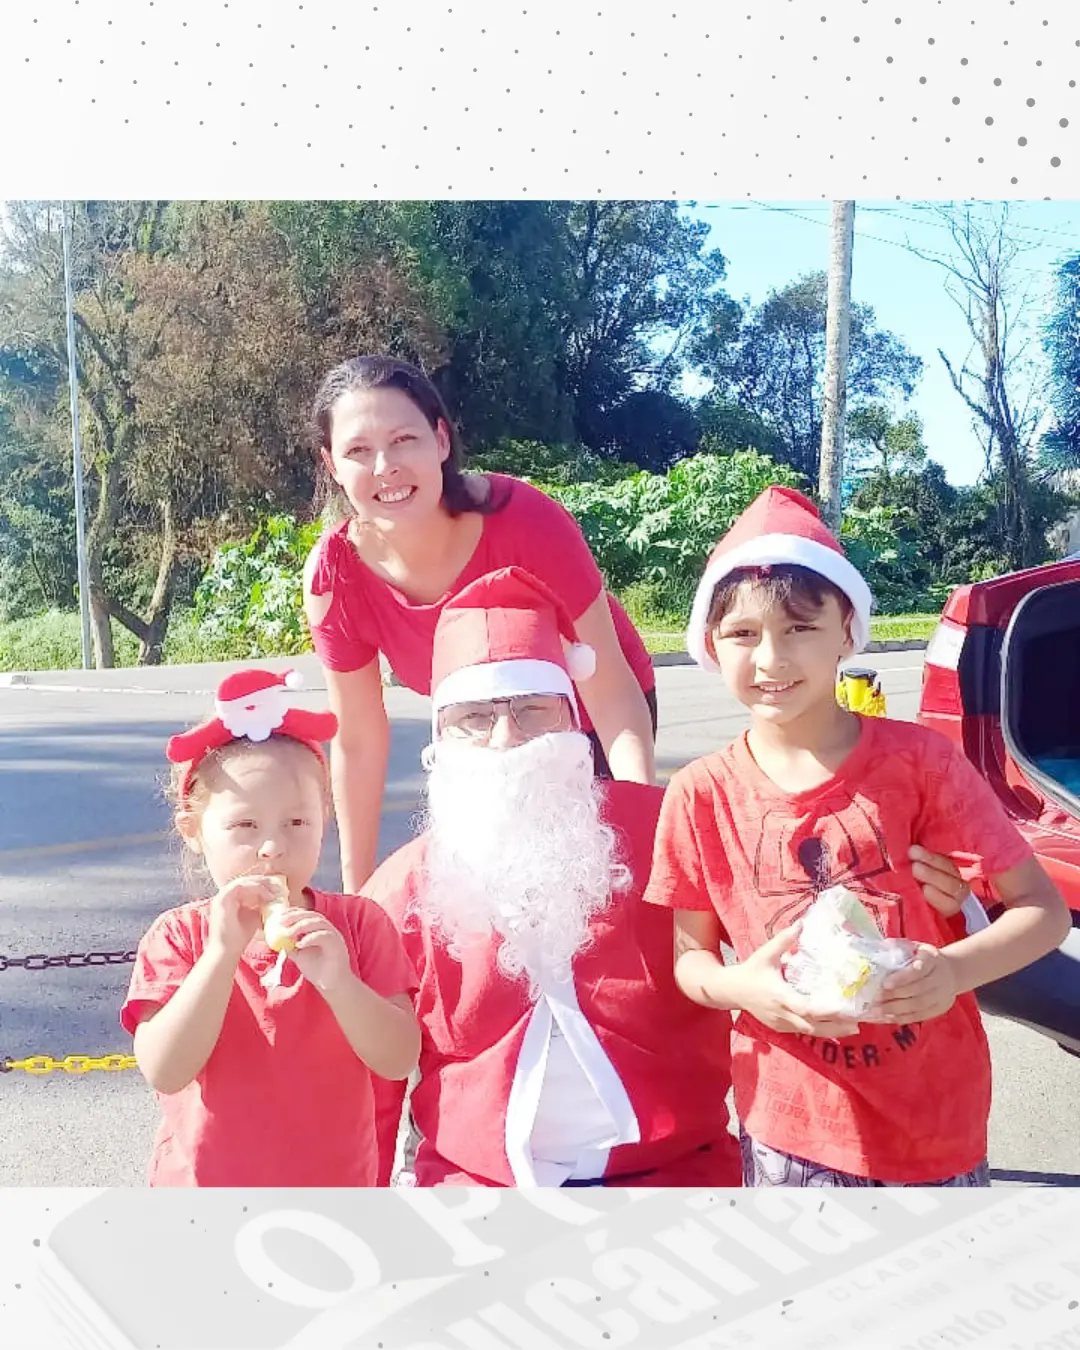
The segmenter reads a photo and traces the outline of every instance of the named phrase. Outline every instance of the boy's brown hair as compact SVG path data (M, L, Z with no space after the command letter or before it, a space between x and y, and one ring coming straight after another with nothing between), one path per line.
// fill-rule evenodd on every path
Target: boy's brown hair
M851 600L840 588L820 574L808 568L793 564L742 568L730 573L717 584L712 594L706 627L709 637L733 606L738 592L746 584L761 597L768 608L781 607L790 618L799 621L808 621L819 615L829 595L837 601L845 624L849 624L853 611Z

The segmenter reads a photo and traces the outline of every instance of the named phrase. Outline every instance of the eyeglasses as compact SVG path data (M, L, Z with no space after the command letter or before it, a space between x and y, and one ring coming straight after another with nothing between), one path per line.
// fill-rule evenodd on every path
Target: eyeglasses
M500 708L505 708L513 722L522 735L532 737L565 729L566 715L569 705L566 696L540 694L518 696L450 705L439 713L439 731L453 738L482 741L489 738L494 728Z

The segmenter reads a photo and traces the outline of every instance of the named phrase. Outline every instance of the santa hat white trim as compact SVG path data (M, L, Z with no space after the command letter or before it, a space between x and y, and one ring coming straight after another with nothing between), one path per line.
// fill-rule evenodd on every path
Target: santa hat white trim
M456 703L539 694L558 694L569 698L576 715L578 708L573 683L565 670L554 662L531 659L518 659L507 661L482 663L459 668L446 677L432 693L433 727L436 731L439 710Z
M771 534L761 536L717 556L706 568L696 592L686 636L688 653L706 670L717 672L719 668L707 650L706 641L708 615L716 585L733 571L745 567L799 565L817 573L838 587L852 603L851 633L854 653L861 651L869 642L869 621L872 604L872 595L864 578L843 554L817 541L796 535Z

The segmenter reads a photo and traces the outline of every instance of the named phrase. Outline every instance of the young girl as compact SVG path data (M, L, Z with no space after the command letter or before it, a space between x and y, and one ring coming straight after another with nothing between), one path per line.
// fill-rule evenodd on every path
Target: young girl
M717 671L750 713L750 730L729 748L689 764L671 779L662 809L647 900L676 909L676 979L688 997L706 1006L740 1011L733 1043L734 1104L741 1123L745 1184L782 1186L987 1185L986 1131L990 1102L990 1054L972 990L1032 962L1061 942L1069 929L1069 912L990 787L949 740L914 724L858 716L840 708L834 696L837 664L868 640L870 591L804 497L788 489L771 488L749 508L710 558L692 614L688 644L701 665ZM910 967L889 978L886 994L862 1024L819 1012L784 980L782 960L797 940L798 921L820 892L837 884L853 890L887 936L915 940L918 954ZM910 861L915 843L974 861L1006 908L998 921L954 943L944 919L921 895ZM721 941L733 947L739 964L724 966L718 954Z
M329 800L328 768L320 745L336 731L334 714L287 709L284 697L295 678L248 670L227 678L218 689L215 719L169 741L178 829L188 847L202 858L217 890L213 897L183 904L159 916L141 941L120 1022L134 1035L134 1052L141 1070L158 1095L163 1115L150 1168L151 1186L364 1186L376 1184L377 1158L371 1073L390 1079L406 1078L418 1062L419 1032L410 1001L416 978L395 930L379 906L360 898L321 892L310 885L318 864ZM280 908L270 937L279 953L268 947L261 914L274 899Z

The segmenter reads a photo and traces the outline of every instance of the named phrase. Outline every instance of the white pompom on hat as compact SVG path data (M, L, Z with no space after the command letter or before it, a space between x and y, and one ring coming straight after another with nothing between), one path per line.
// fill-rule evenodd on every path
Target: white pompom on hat
M452 704L533 694L559 694L568 698L577 713L574 682L588 680L596 671L594 648L577 640L574 625L564 604L548 586L523 568L512 566L496 570L474 581L444 605L434 636L431 686L434 724L440 710Z
M807 497L792 488L773 486L766 489L751 503L714 548L698 586L687 632L687 649L695 661L707 671L719 671L706 643L709 612L716 586L733 571L784 565L799 565L829 580L845 594L852 604L851 635L856 653L868 644L872 595L864 578L847 558L842 547L823 522L816 507Z

